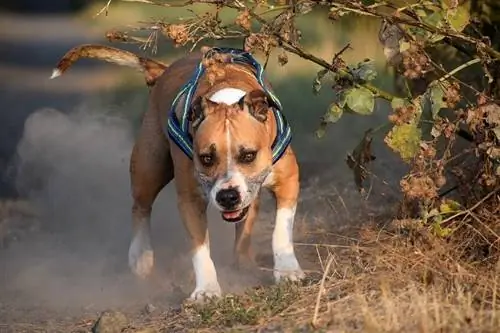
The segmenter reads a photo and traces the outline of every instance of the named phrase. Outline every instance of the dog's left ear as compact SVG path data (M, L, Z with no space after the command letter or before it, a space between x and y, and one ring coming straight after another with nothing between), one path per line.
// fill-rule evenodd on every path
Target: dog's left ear
M244 111L248 112L259 121L264 122L267 120L267 115L269 110L270 104L269 106L268 98L265 92L261 90L253 90L242 97L238 103L239 107Z
M194 128L198 127L198 126L205 117L213 111L217 104L202 96L195 98L191 106L190 122L191 121Z

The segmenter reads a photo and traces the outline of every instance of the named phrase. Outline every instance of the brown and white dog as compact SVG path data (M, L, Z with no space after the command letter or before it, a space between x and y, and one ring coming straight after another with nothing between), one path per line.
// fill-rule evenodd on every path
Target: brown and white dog
M193 158L187 157L164 131L169 111L174 99L182 87L190 78L203 57L202 53L191 53L168 66L152 59L143 58L129 52L105 46L88 44L76 47L66 53L55 68L52 78L60 75L81 57L95 58L135 68L144 72L150 90L149 107L143 118L142 125L131 155L130 170L133 205L132 209L133 233L128 256L129 265L134 273L141 278L147 277L153 269L154 259L150 233L150 217L153 203L161 190L175 177L179 211L192 243L192 262L197 283L190 299L202 300L206 297L221 295L221 290L210 252L206 212L208 203L220 210L223 220L235 223L235 258L237 264L252 263L253 259L250 243L252 229L259 207L259 194L262 187L269 189L275 195L277 208L275 225L272 237L272 247L274 258L274 277L276 282L286 279L294 281L304 278L304 274L295 256L293 244L293 224L299 192L299 169L293 149L289 145L281 158L273 165L271 145L277 134L277 126L268 97L256 78L253 68L244 64L232 63L223 64L224 75L209 83L205 75L200 78L190 108L192 115L189 130L193 139Z

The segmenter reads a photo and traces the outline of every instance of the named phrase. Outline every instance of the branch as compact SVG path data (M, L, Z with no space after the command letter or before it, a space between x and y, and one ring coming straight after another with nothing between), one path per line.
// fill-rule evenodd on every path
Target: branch
M489 46L481 40L461 33L438 28L424 22L413 20L409 20L395 15L378 12L375 7L365 6L360 3L350 1L346 2L342 1L338 1L339 3L335 3L336 1L328 1L328 4L343 10L363 15L372 16L386 19L391 24L399 23L420 28L432 33L442 35L451 39L458 39L474 45L477 49L482 50L491 57L497 60L500 60L500 52ZM314 1L318 4L325 4L321 1Z
M273 32L272 35L276 38L283 49L302 58L317 64L330 71L338 73L352 82L354 81L351 74L344 70L334 67L334 65L329 63L323 59L309 53L291 41L283 37L277 32ZM267 21L252 10L243 5L239 0L235 0L234 4L230 3L225 4L227 7L240 10L241 9L246 9L251 17L255 19L261 24L266 25ZM357 84L371 91L376 96L391 101L396 97L393 95L376 87L369 83L364 83L362 84Z

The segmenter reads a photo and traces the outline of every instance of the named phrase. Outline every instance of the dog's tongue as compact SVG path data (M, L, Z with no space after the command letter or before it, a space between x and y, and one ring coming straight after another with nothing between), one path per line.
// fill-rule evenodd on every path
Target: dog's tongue
M233 219L238 218L241 212L241 210L236 210L238 211L226 212L222 212L222 214L223 218L228 219Z

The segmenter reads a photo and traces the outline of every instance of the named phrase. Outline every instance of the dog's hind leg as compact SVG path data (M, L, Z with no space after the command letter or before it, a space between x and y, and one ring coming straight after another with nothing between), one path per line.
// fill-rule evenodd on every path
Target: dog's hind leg
M129 249L128 258L129 266L136 275L145 279L152 271L154 264L154 255L151 243L150 230L150 217L153 204L158 194L174 178L174 170L168 142L163 133L156 113L151 109L145 114L140 131L132 152L130 162L130 172L133 201L132 214L132 240Z

